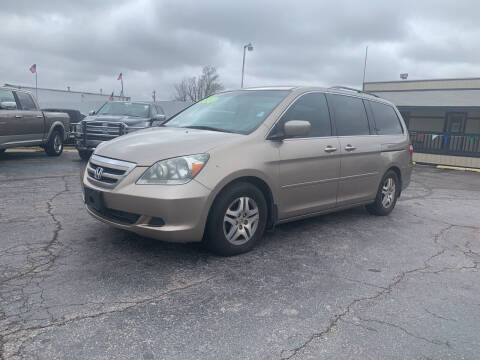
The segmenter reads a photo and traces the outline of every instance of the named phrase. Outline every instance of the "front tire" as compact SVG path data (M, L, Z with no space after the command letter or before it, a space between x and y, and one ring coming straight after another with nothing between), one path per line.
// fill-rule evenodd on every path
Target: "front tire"
M61 131L57 130L53 130L49 140L46 144L44 149L48 156L60 156L63 151L63 136Z
M87 161L89 160L92 154L92 151L86 150L78 150L78 152L79 156L82 160Z
M400 190L400 183L397 175L394 171L390 170L383 177L378 190L376 197L375 202L366 206L367 211L368 211L372 214L380 216L385 216L391 213L395 206Z
M262 238L266 226L268 213L266 201L262 192L255 186L249 183L239 182L228 187L219 194L213 205L209 215L206 228L206 235L204 242L207 248L218 255L229 256L240 254L251 250L258 240Z

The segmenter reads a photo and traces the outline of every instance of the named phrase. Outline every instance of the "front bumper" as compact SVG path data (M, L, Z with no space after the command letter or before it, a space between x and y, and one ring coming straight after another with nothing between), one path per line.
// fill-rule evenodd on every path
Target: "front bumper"
M75 145L77 149L77 150L84 151L82 150L94 151L97 146L104 141L96 140L90 140L78 139L76 136Z
M211 191L201 184L194 180L184 185L136 185L135 182L147 168L143 167L138 167L133 170L113 189L107 189L96 185L90 181L86 171L83 178L83 186L102 192L104 205L107 210L116 213L131 215L138 215L138 219L132 218L132 223L120 221L118 217L110 216L105 212L101 214L87 204L87 211L95 218L117 228L128 230L143 236L171 242L198 242L202 240L205 226L210 206L209 202Z

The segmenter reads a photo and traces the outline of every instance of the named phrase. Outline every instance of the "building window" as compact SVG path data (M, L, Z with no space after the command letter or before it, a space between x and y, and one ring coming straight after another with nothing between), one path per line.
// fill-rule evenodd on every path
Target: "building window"
M470 112L469 111L467 121L466 119L465 132L467 134L480 134L480 111L475 111L477 112Z
M453 112L449 112L448 114L447 112L447 121L446 132L449 133L455 133L459 134L464 132L465 123L466 117L466 113Z
M423 110L416 110L410 112L409 125L409 130L414 131L439 132L443 132L445 123L445 111Z

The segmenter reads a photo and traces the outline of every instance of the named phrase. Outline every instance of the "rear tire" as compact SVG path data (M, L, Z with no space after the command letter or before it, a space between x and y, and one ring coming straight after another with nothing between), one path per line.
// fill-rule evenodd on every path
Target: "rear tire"
M251 250L258 240L262 238L266 226L268 213L266 201L262 192L255 186L249 183L239 182L228 187L218 195L211 209L206 227L206 236L204 240L204 245L210 250L218 255L229 256L240 254Z
M379 187L376 197L375 202L366 206L367 211L375 215L381 216L385 216L390 214L394 208L400 191L400 183L397 175L393 170L389 170L384 176L381 181Z
M47 143L46 144L44 149L48 156L60 156L63 151L63 135L61 131L57 130L53 130L53 131Z
M88 150L78 150L79 157L83 160L86 161L88 161L91 156L93 152Z

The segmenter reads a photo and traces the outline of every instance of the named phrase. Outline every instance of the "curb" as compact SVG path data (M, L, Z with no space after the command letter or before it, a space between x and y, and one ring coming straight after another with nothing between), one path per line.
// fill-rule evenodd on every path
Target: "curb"
M443 165L437 165L436 168L441 169L453 170L460 171L468 171L480 173L480 169L476 168L462 167L453 166Z

